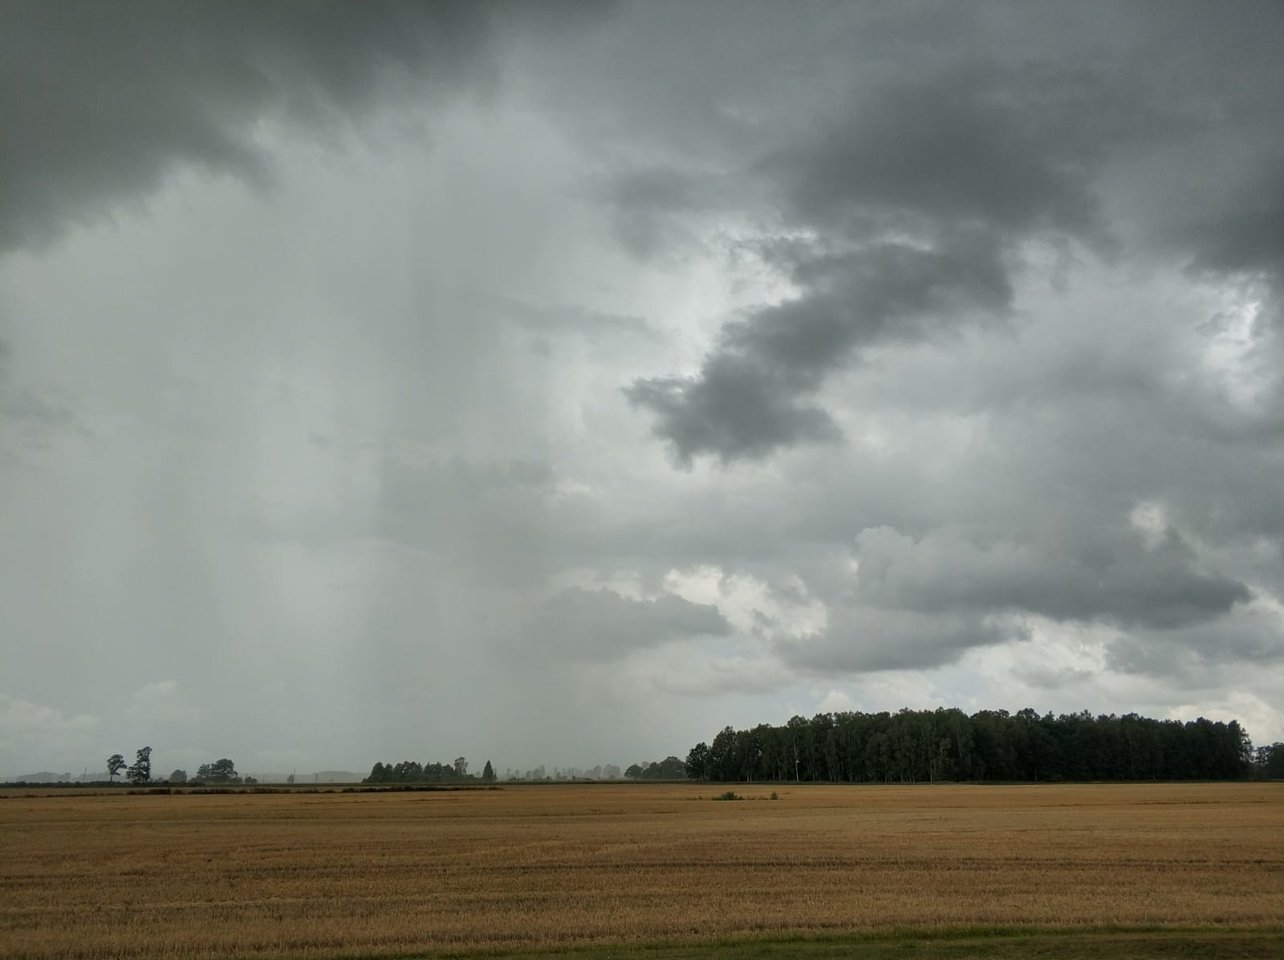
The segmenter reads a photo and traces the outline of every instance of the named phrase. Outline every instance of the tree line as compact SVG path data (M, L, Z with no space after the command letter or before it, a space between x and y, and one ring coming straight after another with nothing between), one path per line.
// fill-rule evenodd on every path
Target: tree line
M451 764L433 762L423 763L408 760L394 763L375 762L369 775L362 780L362 784L458 782L465 782L471 780L492 783L497 779L491 762L487 760L480 776L468 773L468 760L461 756Z
M1221 780L1247 778L1284 779L1284 742L1255 748L1239 722L1158 720L1137 715L1039 714L1029 707L1011 715L1005 710L983 710L969 716L957 708L916 711L820 713L809 720L797 715L781 726L762 724L741 731L727 726L708 743L696 743L683 762L677 756L629 765L623 776L630 780L794 781L803 782L1070 781ZM468 760L462 756L449 763L407 761L374 764L364 784L467 782L495 783L498 778L489 759L480 775L468 773ZM225 758L201 765L191 780L184 770L173 770L166 782L192 785L257 783L254 777L239 775L232 760ZM138 748L133 765L117 752L106 759L110 782L123 773L130 784L151 784L151 746ZM610 764L583 771L557 772L555 779L617 779L621 770ZM541 766L524 774L527 780L549 779ZM506 779L524 779L510 769Z
M255 778L238 774L231 759L223 758L209 763L201 764L194 779L189 781L188 774L182 769L175 769L164 782L197 786L207 783L224 784L257 783ZM144 746L136 751L136 759L134 764L128 766L122 754L116 753L108 757L106 763L110 782L114 783L117 776L124 772L129 783L136 785L144 785L152 782L151 769L152 747ZM293 774L288 781L293 783Z
M708 743L700 742L688 754L685 766L690 779L727 781L878 782L994 781L1215 780L1245 778L1274 758L1273 748L1254 751L1248 735L1238 722L1157 720L1136 715L1040 714L1028 708L1011 715L1005 710L983 710L969 716L959 709L867 713L857 712L821 713L810 719L795 716L783 726L761 725L740 731L727 726Z

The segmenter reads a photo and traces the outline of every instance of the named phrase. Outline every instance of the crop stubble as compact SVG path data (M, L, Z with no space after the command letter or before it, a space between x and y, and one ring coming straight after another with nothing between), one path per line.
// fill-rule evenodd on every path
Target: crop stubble
M370 956L482 948L541 948L577 942L650 941L982 925L1046 927L1151 926L1268 927L1279 924L1284 878L1284 784L1015 786L759 786L737 787L746 800L717 803L710 785L523 786L450 793L12 796L0 799L0 958Z

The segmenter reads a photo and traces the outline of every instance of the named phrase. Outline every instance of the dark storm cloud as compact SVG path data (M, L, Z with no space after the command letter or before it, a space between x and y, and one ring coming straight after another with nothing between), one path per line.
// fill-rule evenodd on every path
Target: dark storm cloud
M789 298L727 319L694 375L640 378L625 390L684 465L706 454L727 464L810 442L832 447L796 453L839 489L773 504L773 525L857 543L858 577L809 570L803 575L832 616L827 631L781 648L790 663L845 671L950 662L960 650L1001 639L994 615L1037 616L1068 624L1110 624L1149 651L1183 650L1202 661L1279 659L1279 623L1251 614L1256 594L1279 584L1279 498L1263 479L1277 469L1284 393L1280 282L1284 272L1284 176L1277 120L1284 90L1277 49L1284 40L1284 10L1260 3L1229 19L1190 4L1159 18L1133 10L1082 9L1052 24L1011 14L960 24L956 45L917 49L903 64L853 54L848 77L769 130L788 139L744 148L725 166L745 197L759 198L756 249L792 288ZM1171 270L1177 286L1207 280L1234 303L1224 315L1166 318L1130 295L1113 267L1128 263ZM844 453L836 444L839 421L873 425L893 451L921 451L924 463ZM1049 280L1059 295L1084 267L1113 286L1054 321L1056 301L1030 289ZM1128 524L1129 510L1153 495L1167 502L1181 523L1144 536ZM972 417L974 440L963 457L936 459L932 445ZM670 189L655 200L660 210L688 201L683 189ZM938 357L930 369L905 360Z
M707 454L727 462L834 435L831 418L812 398L827 373L853 364L875 332L900 327L869 298L854 311L861 287L856 278L838 295L850 308L834 307L833 287L817 289L800 274L799 252L824 259L837 253L856 261L882 245L904 243L939 256L970 262L1001 279L991 289L1009 288L1021 269L1022 247L1032 240L1112 258L1135 253L1125 243L1174 245L1192 268L1219 274L1266 277L1276 291L1263 321L1278 324L1284 187L1278 132L1279 103L1284 90L1276 49L1284 39L1284 14L1272 4L1246 4L1236 17L1221 17L1198 5L1177 4L1158 16L1141 8L1081 7L1063 17L982 6L954 23L952 42L918 32L927 6L912 6L891 36L904 61L849 37L850 59L845 68L824 60L815 68L823 90L805 108L740 133L722 166L747 198L766 196L778 226L808 239L778 245L792 254L777 266L795 284L801 340L818 326L811 315L826 310L823 326L839 335L810 341L823 356L807 378L779 378L769 356L756 355L752 338L719 337L704 366L717 374L723 355L740 351L743 367L761 369L757 406L777 413L758 436L734 422L720 423L718 410L739 410L719 397L719 381L704 374L637 381L628 392L634 403L654 413L656 434L671 444L680 463ZM661 216L690 197L688 182L670 173L658 181L665 189L632 191L634 217ZM917 325L918 336L935 336L975 320L941 304L936 325ZM728 324L773 329L787 319L773 306ZM888 24L872 17L864 26L880 36ZM1008 304L996 296L987 305L998 316Z
M1262 606L1249 606L1212 622L1195 624L1175 630L1127 630L1106 645L1106 662L1110 668L1124 674L1156 676L1185 685L1197 685L1221 681L1216 676L1219 672L1245 665L1254 670L1271 672L1284 662L1284 636L1276 613Z
M1042 230L1091 237L1101 233L1091 181L1102 154L1125 134L1138 135L1137 122L1151 120L1147 112L1127 108L1126 94L1114 83L1090 73L1004 65L983 61L946 69L927 79L896 80L859 94L808 143L783 151L761 164L763 171L783 189L789 216L803 223L863 232L880 224L933 231L949 226L984 224L1006 232Z
M670 593L650 600L635 600L606 589L593 590L570 588L553 595L539 611L522 640L525 652L538 656L592 660L611 660L621 658L636 650L702 635L722 636L731 633L731 626L715 606L693 603Z
M716 453L724 462L765 455L777 447L803 440L837 440L841 434L829 415L815 406L800 403L794 398L805 390L789 372L780 373L758 362L756 358L726 353L708 357L697 378L654 378L638 381L626 392L631 402L648 408L658 416L657 433L669 440L680 462L689 464L695 454ZM804 373L804 380L816 380Z
M708 453L724 461L763 456L781 446L836 437L837 428L825 412L807 402L828 373L849 363L862 346L882 341L926 337L973 322L1003 317L1011 303L1011 253L1018 242L1036 236L1108 246L1090 183L1106 138L1119 139L1125 126L1112 85L1091 76L983 64L945 71L927 80L893 81L857 96L844 113L803 144L778 151L756 166L779 199L779 214L787 227L805 229L814 240L763 246L800 292L796 297L728 323L695 377L641 379L627 391L630 400L656 414L655 433L670 442L680 462ZM666 203L682 199L670 189Z
M625 391L632 403L648 408L658 417L655 432L670 442L680 462L689 463L694 456L713 453L725 463L741 458L764 456L776 448L803 441L837 440L841 432L827 413L803 399L818 390L826 374L843 366L862 344L919 338L943 323L996 316L1005 312L1011 293L998 250L988 234L952 237L931 251L901 243L879 242L844 255L790 251L792 279L807 290L804 295L754 312L723 327L717 344L695 377L641 379Z
M993 615L1037 616L1069 624L1110 624L1133 635L1215 646L1217 629L1241 618L1258 590L1279 581L1278 559L1227 569L1206 556L1243 539L1275 536L1279 500L1262 484L1279 444L1279 343L1266 334L1279 302L1270 292L1280 259L1278 131L1281 71L1265 35L1280 37L1278 15L1261 4L1230 24L1188 5L1154 25L1133 11L1085 10L1051 24L1010 17L960 24L957 45L929 42L900 64L854 44L846 77L817 67L819 93L790 115L737 131L718 178L708 178L710 147L686 165L622 176L611 202L637 219L696 216L732 195L754 212L748 245L793 288L787 299L728 317L695 373L638 379L624 391L684 466L705 455L728 464L805 443L830 445L807 454L835 490L774 500L754 517L784 542L856 540L860 575L799 567L815 598L840 614L818 638L786 647L792 663L857 671L887 664L929 666L1005 637ZM1267 284L1260 317L1242 348L1265 385L1251 402L1235 400L1174 323L1109 297L1032 332L1030 312L1048 308L1048 299L1015 301L1045 270L1061 286L1081 264L1152 263L1154 256L1213 280ZM919 450L932 464L845 455L838 446L841 420L886 422L892 449ZM958 461L932 458L933 426L972 416L991 434ZM1152 495L1166 497L1184 520L1149 543L1128 524L1129 510ZM701 560L771 551L767 539L741 531L705 534ZM939 369L920 371L902 361L911 349L984 342L986 351L967 358L941 349ZM1221 334L1235 338L1233 316Z
M1278 283L1284 276L1284 175L1284 150L1273 156L1233 191L1223 209L1209 213L1206 220L1191 225L1188 229L1189 240L1195 250L1195 266L1207 270L1228 273L1261 273L1269 275Z
M777 652L791 666L827 675L835 672L856 673L889 670L928 669L952 662L969 649L1028 637L1028 631L1023 627L972 614L942 616L909 610L853 606L837 606L831 609L829 625L819 635L777 643Z
M1107 662L1112 668L1126 674L1146 674L1191 681L1208 680L1207 672L1229 665L1251 665L1256 669L1270 669L1284 663L1284 634L1280 631L1278 618L1259 608L1249 608L1223 619L1178 630L1131 630L1107 645Z
M486 82L495 71L493 40L501 22L542 28L544 19L568 26L596 5L559 3L536 11L466 0L420 3L386 0L358 3L208 3L177 0L48 3L18 0L0 5L0 165L6 182L0 194L0 249L50 242L69 226L100 217L124 201L155 190L176 168L188 165L261 184L272 177L272 160L257 141L256 125L271 118L331 132L363 121L395 99Z
M1131 185L1145 205L1128 212L1143 219L1150 240L1175 243L1198 269L1230 273L1264 273L1279 281L1284 270L1284 240L1278 227L1284 217L1284 146L1279 131L1280 104L1284 97L1284 78L1278 52L1284 40L1284 7L1277 3L1243 3L1228 17L1226 11L1203 4L1177 5L1174 16L1157 17L1137 50L1138 69L1149 71L1162 82L1161 90L1183 122L1182 135L1171 139Z
M860 572L857 596L872 604L932 613L955 611L1013 611L1041 615L1055 620L1106 621L1129 626L1168 629L1210 620L1253 598L1247 586L1231 578L1197 571L1193 550L1171 529L1149 547L1132 530L1094 532L1095 537L1068 530L1058 540L1059 548L1052 552L1032 544L1001 542L981 546L954 531L938 530L916 541L886 527L863 532L857 540Z

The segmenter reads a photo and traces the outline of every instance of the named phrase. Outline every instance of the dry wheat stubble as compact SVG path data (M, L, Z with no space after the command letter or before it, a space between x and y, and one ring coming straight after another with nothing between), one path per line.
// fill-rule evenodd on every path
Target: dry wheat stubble
M524 786L464 793L6 797L0 807L0 957L369 956L472 946L535 947L577 942L715 937L759 932L871 930L970 925L1188 925L1257 926L1278 924L1284 879L1284 784L844 787L776 785L737 788L746 800L714 803L709 785Z

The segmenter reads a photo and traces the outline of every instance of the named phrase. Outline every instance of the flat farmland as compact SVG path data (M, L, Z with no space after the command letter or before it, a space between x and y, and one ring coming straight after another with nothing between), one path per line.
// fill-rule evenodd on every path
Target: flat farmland
M937 786L739 785L740 801L714 800L726 787L694 784L520 786L451 792L127 795L123 790L84 795L8 793L0 798L0 958L355 957L583 950L588 957L643 950L661 956L765 955L882 956L865 948L910 937L994 938L995 949L938 955L1001 955L1003 938L1045 935L1065 943L1145 931L1143 938L1232 944L1228 956L1274 956L1284 912L1284 784ZM1122 953L1098 942L1102 956Z

